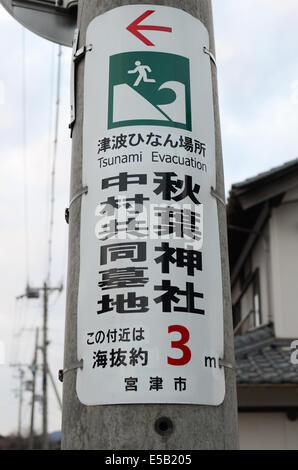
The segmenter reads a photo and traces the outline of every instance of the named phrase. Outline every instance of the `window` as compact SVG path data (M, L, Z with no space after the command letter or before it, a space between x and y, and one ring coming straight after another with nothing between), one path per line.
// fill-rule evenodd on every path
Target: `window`
M251 329L261 326L260 295L259 268L245 280L247 281L243 283L241 295L233 306L233 316L234 330L235 334L242 334Z

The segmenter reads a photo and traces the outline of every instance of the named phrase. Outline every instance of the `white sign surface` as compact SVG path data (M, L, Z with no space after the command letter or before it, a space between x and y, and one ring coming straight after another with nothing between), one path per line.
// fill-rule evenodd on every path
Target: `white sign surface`
M223 305L217 205L210 193L211 186L215 186L215 139L210 59L203 49L210 46L208 32L200 21L179 9L148 5L132 5L114 9L94 19L88 27L86 44L92 46L85 59L83 147L83 185L88 187L88 194L82 197L80 265L78 304L78 360L83 359L83 369L77 372L77 395L85 405L132 403L178 403L218 405L223 401L225 392L224 373L218 362L223 355Z

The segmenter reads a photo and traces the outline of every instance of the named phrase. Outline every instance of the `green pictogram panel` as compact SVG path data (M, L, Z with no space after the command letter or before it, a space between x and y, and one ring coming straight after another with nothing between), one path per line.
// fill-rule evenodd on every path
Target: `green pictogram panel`
M189 59L175 54L152 52L129 52L110 56L109 89L108 128L138 125L153 125L174 127L192 131L191 116L190 71Z

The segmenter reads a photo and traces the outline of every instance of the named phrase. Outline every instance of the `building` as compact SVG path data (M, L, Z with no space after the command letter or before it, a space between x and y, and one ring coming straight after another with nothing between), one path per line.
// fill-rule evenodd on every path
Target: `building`
M227 211L235 345L236 366L238 394L240 449L298 449L298 365L293 364L293 354L295 350L292 341L298 339L298 158L281 166L232 186L229 197Z

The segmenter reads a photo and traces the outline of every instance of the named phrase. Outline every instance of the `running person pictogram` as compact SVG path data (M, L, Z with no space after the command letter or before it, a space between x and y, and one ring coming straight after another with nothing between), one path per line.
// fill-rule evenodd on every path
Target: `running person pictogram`
M192 129L191 112L190 73L190 64L189 59L185 57L167 53L143 51L136 51L117 54L110 57L109 81L109 94L108 129L124 126L151 125L175 127L188 130Z
M129 70L128 73L130 74L139 73L139 75L135 82L133 86L136 87L139 85L141 81L154 83L157 81L154 79L149 79L147 76L148 71L149 73L152 72L151 68L147 65L141 65L141 61L137 61L135 62L136 68L133 70Z

